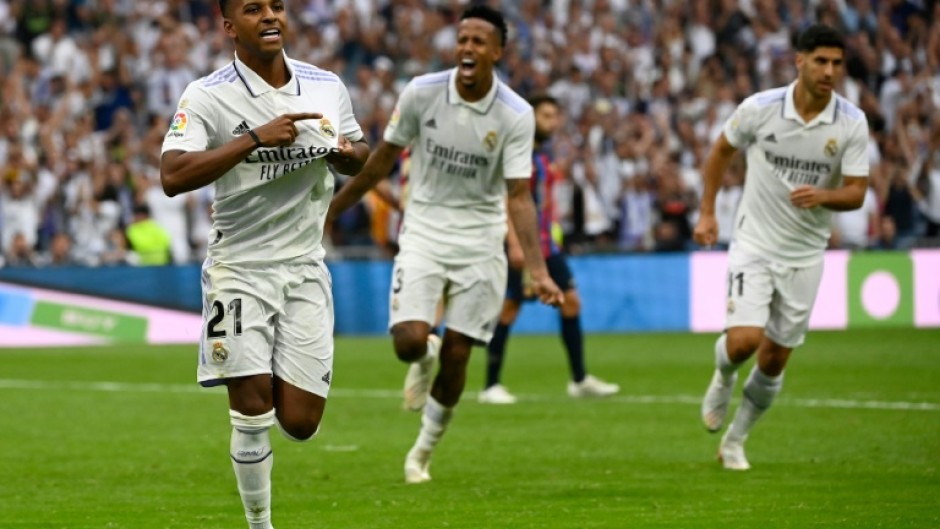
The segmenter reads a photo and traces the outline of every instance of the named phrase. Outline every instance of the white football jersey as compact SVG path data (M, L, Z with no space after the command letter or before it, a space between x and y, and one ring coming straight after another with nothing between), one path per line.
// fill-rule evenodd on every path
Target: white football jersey
M788 86L761 92L750 97L740 104L726 123L723 132L729 143L738 149L746 149L747 171L743 196L736 217L732 245L792 267L810 266L821 260L830 234L831 210L821 207L801 209L791 205L789 197L792 190L804 184L832 189L843 186L843 175L854 177L867 177L869 173L867 120L863 111L837 94L833 94L827 107L809 123L803 121L792 102L795 82Z
M404 89L384 134L385 141L400 146L410 146L409 200L400 237L400 244L447 264L468 264L491 258L501 252L507 229L505 205L506 179L530 178L535 125L532 107L495 76L492 88L484 98L475 102L464 101L456 90L456 69L416 77Z
M323 159L337 144L340 133L353 142L364 136L353 114L348 91L337 75L302 62L290 59L284 55L292 79L282 87L275 89L237 58L231 64L190 84L183 94L169 130L165 136L162 151L205 151L219 147L283 114L305 112L323 113L323 119L297 121L298 137L290 147L260 147L216 181L208 255L217 262L226 263L284 260L300 256L312 256L321 260L325 253L322 246L323 223L333 192L333 177Z

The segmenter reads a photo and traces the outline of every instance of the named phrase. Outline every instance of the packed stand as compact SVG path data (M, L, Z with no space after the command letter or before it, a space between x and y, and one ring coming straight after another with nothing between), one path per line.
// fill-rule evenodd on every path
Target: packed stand
M871 128L869 196L861 210L834 215L832 247L858 249L937 245L940 240L940 6L936 0L720 0L693 2L666 0L525 0L496 3L512 22L510 44L500 66L502 77L524 96L547 92L559 98L568 116L552 147L564 181L556 186L556 204L568 251L689 251L702 185L699 166L736 104L754 92L787 84L794 78L792 37L816 20L837 27L847 35L846 79L839 92L866 111ZM204 190L166 198L159 183L160 147L181 92L190 81L213 72L232 60L231 46L220 31L217 0L0 0L0 69L4 85L0 109L0 245L5 266L35 266L186 263L202 261L210 223L212 191ZM453 65L454 21L465 3L455 0L288 0L294 28L286 47L291 56L339 73L349 85L356 112L372 146L378 142L399 91L412 76ZM384 187L341 217L332 230L332 257L383 256L394 251L407 159ZM740 155L726 176L717 200L722 247L728 244L746 167Z

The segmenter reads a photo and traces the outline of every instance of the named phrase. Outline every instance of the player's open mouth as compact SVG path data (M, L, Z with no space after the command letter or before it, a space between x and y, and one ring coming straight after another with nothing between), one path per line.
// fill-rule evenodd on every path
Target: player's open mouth
M262 40L266 42L276 42L280 40L281 36L281 31L278 29L267 29L269 30L262 31L260 35Z
M477 63L474 59L465 58L460 61L459 68L460 72L465 75L471 75L475 72Z

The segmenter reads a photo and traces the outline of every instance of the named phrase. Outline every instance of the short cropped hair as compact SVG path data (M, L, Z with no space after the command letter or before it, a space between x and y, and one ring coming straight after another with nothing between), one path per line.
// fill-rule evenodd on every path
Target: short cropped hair
M544 104L549 104L555 106L556 108L560 108L560 104L558 100L554 97L550 95L546 94L539 94L532 96L529 100L529 104L535 109Z
M500 45L505 47L508 36L508 28L504 18L500 12L484 4L477 4L469 7L464 11L460 18L461 21L470 18L478 18L490 23L498 30L500 38Z
M226 12L228 7L229 1L230 0L218 0L220 11L223 17L226 16Z
M838 31L831 27L823 24L814 24L808 28L797 38L796 48L798 52L809 53L820 47L830 47L845 50L845 42L842 36Z

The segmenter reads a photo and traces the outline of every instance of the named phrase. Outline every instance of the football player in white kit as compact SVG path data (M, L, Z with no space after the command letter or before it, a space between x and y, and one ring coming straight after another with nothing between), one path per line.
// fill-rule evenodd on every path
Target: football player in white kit
M333 349L333 307L330 276L323 262L322 231L334 184L327 163L343 174L356 174L370 152L354 115L346 87L335 74L286 57L283 47L288 26L284 0L219 0L224 31L233 42L236 54L233 63L187 86L163 144L161 178L165 192L171 196L215 184L211 233L202 275L204 325L199 357L198 380L203 386L227 385L231 426L230 454L250 529L271 529L271 472L273 461L268 429L278 423L284 436L297 441L312 439L319 427L332 377Z
M829 237L831 212L857 209L862 205L867 187L868 168L868 127L865 113L833 91L844 71L844 40L833 28L814 24L798 38L796 61L798 79L788 86L758 93L743 101L725 125L703 168L705 186L700 218L693 233L697 243L710 246L716 242L715 195L735 150L745 149L747 164L746 181L729 253L726 329L715 344L716 368L702 404L702 419L708 431L717 432L723 427L740 365L757 352L757 361L744 384L742 402L720 443L719 456L725 469L744 470L750 468L743 446L752 426L770 406L782 387L784 369L792 350L802 344L822 274L824 252Z
M390 296L390 329L397 358L411 364L405 383L405 408L423 411L421 431L405 462L405 481L412 484L430 480L428 469L432 450L442 437L465 386L467 363L474 343L487 343L492 335L508 276L503 244L507 230L506 203L532 275L536 294L544 303L559 304L564 295L550 277L540 251L534 206L529 186L534 129L533 107L496 77L493 66L501 57L508 29L500 12L480 4L466 9L459 22L456 47L457 68L416 77L403 90L382 141L370 157L361 173L339 190L328 212L331 218L355 203L367 190L386 177L402 150L411 145L410 193L400 237L400 252L395 258ZM444 317L446 328L442 341L429 333L440 299L446 300ZM438 356L441 364L432 386L431 378Z

